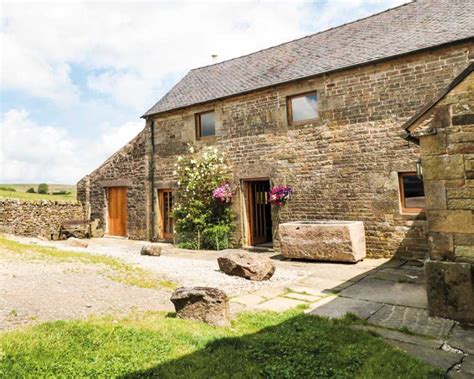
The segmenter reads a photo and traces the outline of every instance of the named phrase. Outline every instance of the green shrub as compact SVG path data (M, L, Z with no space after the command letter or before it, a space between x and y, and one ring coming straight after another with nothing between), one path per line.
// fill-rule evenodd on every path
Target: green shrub
M174 210L175 229L178 246L195 249L211 249L215 250L229 247L228 239L232 226L232 222L234 218L228 203L222 203L212 198L212 193L217 187L230 180L230 172L222 157L216 149L207 147L196 153L191 145L187 157L177 157L176 172L178 179Z
M52 195L67 195L71 194L71 192L64 190L59 190L61 191L56 191L52 192Z
M11 187L0 186L0 189L1 191L16 192L16 189Z
M225 225L219 224L221 225L215 225L207 228L203 230L203 248L211 250L221 250L229 248L229 241L230 225Z
M49 186L45 183L42 183L38 185L38 190L36 191L40 194L47 194L49 190Z
M35 189L31 187L32 188L27 189L27 191L25 192L30 193L36 193Z

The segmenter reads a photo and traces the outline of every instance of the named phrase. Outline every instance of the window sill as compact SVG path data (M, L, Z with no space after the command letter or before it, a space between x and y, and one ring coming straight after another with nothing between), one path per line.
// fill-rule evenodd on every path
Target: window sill
M292 122L287 125L289 126L300 126L304 125L313 124L319 121L319 118L314 118L316 119L310 119L296 122Z

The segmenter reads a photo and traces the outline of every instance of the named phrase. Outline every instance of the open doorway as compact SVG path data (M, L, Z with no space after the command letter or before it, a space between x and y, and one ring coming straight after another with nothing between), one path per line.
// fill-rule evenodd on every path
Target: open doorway
M272 247L272 230L271 205L269 202L269 197L270 183L268 179L256 179L254 180L249 180L244 182L246 190L246 206L248 226L248 234L247 239L250 246L259 246Z

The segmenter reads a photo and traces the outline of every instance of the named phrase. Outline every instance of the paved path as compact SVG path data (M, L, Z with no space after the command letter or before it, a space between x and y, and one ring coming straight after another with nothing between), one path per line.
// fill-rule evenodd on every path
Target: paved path
M451 378L474 378L474 326L462 326L451 320L428 316L427 301L424 283L424 271L418 262L410 262L398 260L367 260L354 265L313 263L308 277L283 288L258 291L252 294L236 297L231 300L253 310L265 310L282 311L303 304L308 307L307 313L324 317L335 318L343 317L348 312L368 321L368 325L359 328L375 332L395 346L431 364L444 369Z

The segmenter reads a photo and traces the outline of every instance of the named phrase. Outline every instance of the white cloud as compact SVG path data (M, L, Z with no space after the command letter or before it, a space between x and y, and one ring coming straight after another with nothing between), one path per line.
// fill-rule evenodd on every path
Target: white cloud
M72 82L69 73L69 68L76 64L88 73L87 84L89 89L112 96L119 104L133 107L138 113L142 113L156 101L170 83L165 82L166 77L172 74L181 73L191 68L211 63L211 54L218 54L220 60L231 58L296 38L308 33L303 27L316 31L373 12L368 6L377 5L378 9L399 4L404 0L334 1L326 3L311 3L303 1L281 2L214 2L210 3L182 2L39 2L35 3L9 2L3 4L2 37L6 52L2 58L2 84L8 88L19 89L36 96L60 102L77 100L77 89Z
M129 122L117 127L113 127L106 124L102 126L99 138L91 140L79 140L74 138L63 128L39 125L31 120L27 111L13 109L5 113L0 125L0 183L42 182L59 183L75 183L82 177L93 170L97 165L133 138L144 126L144 121Z
M13 103L11 110L3 114L0 129L0 181L27 181L74 182L97 166L143 127L143 121L124 122L139 116L155 103L172 84L173 80L189 69L211 63L211 54L218 54L218 60L229 59L365 16L371 13L406 2L405 0L333 0L325 2L294 1L290 2L161 2L157 1L131 2L54 1L44 2L3 1L0 7L0 85L4 92L16 91L22 96L46 99L54 104L42 118L50 120L50 126L37 124L23 109L24 104ZM75 126L65 125L61 128L55 126L71 119ZM38 102L26 107L38 111Z

